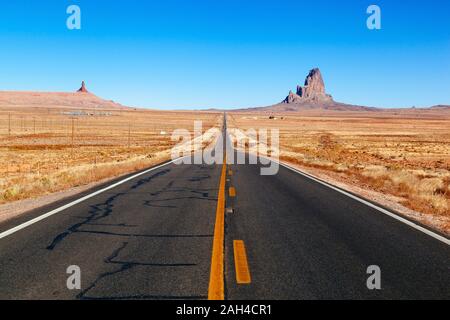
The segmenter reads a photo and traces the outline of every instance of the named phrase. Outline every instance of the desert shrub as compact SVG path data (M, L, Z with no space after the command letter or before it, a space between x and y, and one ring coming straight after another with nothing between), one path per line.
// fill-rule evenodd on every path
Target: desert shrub
M47 176L45 176L40 178L40 183L44 189L51 189L53 187L53 183L52 179L51 179Z
M350 168L347 165L343 164L338 164L335 166L335 170L339 172L344 172L348 170Z
M438 190L442 188L444 184L441 178L426 178L421 180L420 180L415 189L416 192L421 195L431 195L435 194Z
M21 189L17 186L12 186L8 188L3 192L2 197L5 200L9 201L14 200L18 198L21 192Z
M415 187L419 182L419 181L418 177L411 173L407 171L401 170L397 170L399 171L393 171L389 173L389 177L395 185L402 186L403 186L408 189L411 189Z
M448 201L443 195L428 195L424 196L420 197L427 202L435 211L435 213L441 213L439 214L445 213L443 214L448 213L449 206Z
M370 165L366 167L365 167L362 172L362 175L369 178L373 178L375 179L383 177L387 175L388 173L388 171L386 167L385 166L375 165Z

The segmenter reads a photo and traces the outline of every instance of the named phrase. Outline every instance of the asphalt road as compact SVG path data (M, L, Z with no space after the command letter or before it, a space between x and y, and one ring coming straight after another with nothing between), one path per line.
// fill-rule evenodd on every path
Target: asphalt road
M236 196L233 201L234 213L226 216L226 256L228 269L226 273L227 285L226 296L231 299L441 299L450 299L450 253L449 246L380 212L314 181L304 177L284 167L280 167L279 174L272 176L260 176L258 166L244 165L233 165L229 183L236 188ZM232 240L244 240L252 281L249 285L236 285L233 263ZM379 266L381 273L381 290L369 290L366 283L369 276L367 268L373 265Z
M0 299L203 299L207 297L218 184L220 170L219 166L193 165L177 165L171 164L142 176L37 223L10 236L0 240ZM69 291L66 286L66 269L71 265L80 266L82 290ZM41 214L53 208L45 208ZM38 216L40 212L34 212L32 216Z
M227 177L226 192L232 186L236 191L236 197L227 196L226 207L235 209L225 214L224 270L226 299L450 299L450 253L449 246L368 206L283 167L275 176L260 176L260 165L230 165ZM100 194L23 229L0 240L0 299L207 299L210 279L211 258L221 165L181 165L169 164ZM237 284L233 240L243 240L252 283ZM0 225L0 234L10 228L72 201L75 197L29 213L16 220ZM66 268L76 264L81 270L82 290L68 290ZM368 290L366 283L369 265L378 265L381 271L381 290Z

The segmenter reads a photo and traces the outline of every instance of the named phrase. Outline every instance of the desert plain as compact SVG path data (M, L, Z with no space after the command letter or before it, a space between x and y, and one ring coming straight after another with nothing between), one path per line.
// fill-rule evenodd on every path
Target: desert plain
M193 130L194 121L202 121L204 130L221 127L223 113L218 111L160 111L131 108L101 99L89 93L52 93L0 92L0 221L107 180L159 164L170 159L170 150L178 142L171 139L172 132L177 129ZM245 131L251 129L278 129L280 133L279 159L324 180L396 211L405 216L446 234L450 234L450 110L434 109L381 110L365 111L308 110L293 112L251 111L227 111L228 126Z
M67 195L67 190L87 186L153 166L171 159L171 148L179 142L171 139L172 132L177 129L193 130L195 120L202 121L204 131L216 126L220 127L223 114L216 112L172 111L160 111L130 108L124 107L111 101L106 101L88 93L50 93L0 92L0 204L0 221L24 211L43 205ZM57 197L51 195L61 192Z

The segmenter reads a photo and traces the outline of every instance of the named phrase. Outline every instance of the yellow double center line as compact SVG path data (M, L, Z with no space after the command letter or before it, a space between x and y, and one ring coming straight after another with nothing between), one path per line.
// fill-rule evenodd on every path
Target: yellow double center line
M217 208L216 209L216 217L214 233L212 257L211 262L211 269L208 296L208 300L224 300L224 227L225 195L226 173L226 157L225 155L222 168L219 187Z

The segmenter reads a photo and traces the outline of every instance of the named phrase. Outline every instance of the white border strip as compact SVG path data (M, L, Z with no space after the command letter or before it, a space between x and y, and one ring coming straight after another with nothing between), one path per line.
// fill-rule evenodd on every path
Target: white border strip
M0 233L0 240L9 236L15 233L36 223L43 220L64 210L76 205L104 192L114 188L138 177L158 169L176 162L180 161L191 156L186 156L162 164L131 176L111 185L100 190L94 192L81 198L67 204L35 218L17 226L4 232Z
M445 244L450 245L450 241L449 239L434 232L417 224L394 213L378 206L372 203L343 190L323 181L290 166L278 161L274 161L280 165L288 169L301 175L314 181L330 188L355 200L381 212L382 213L391 217L409 226L430 236L444 243Z

